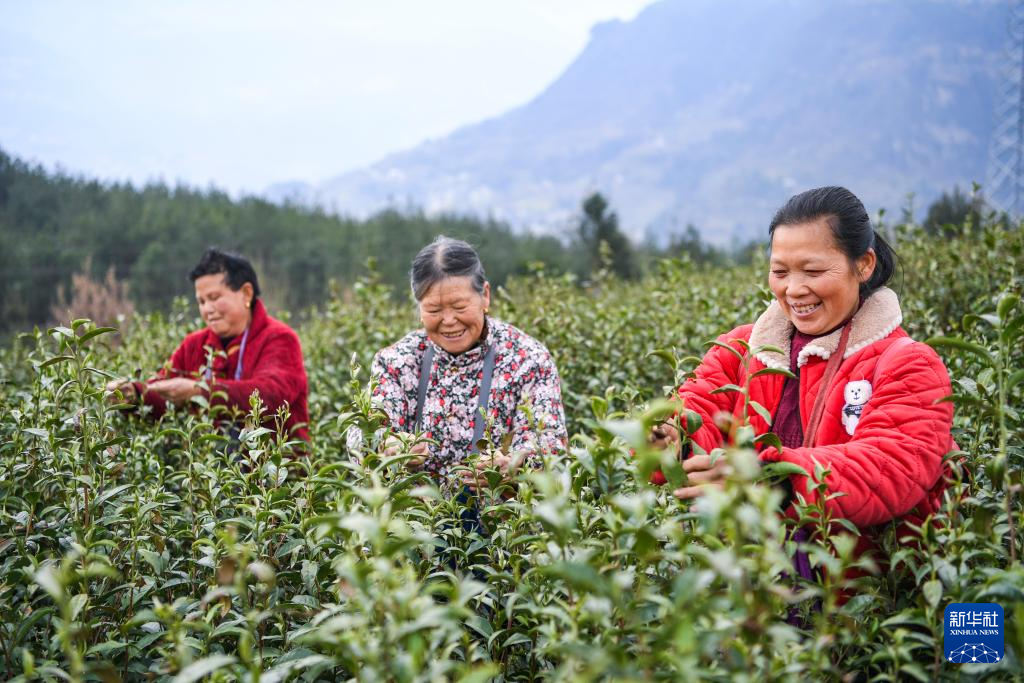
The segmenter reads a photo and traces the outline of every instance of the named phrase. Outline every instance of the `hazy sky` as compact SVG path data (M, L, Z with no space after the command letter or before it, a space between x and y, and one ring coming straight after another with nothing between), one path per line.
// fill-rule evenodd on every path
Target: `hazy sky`
M0 148L23 158L105 179L162 180L206 186L210 183L231 191L260 191L273 182L295 179L316 182L527 102L557 77L585 47L591 25L611 18L630 19L651 0L352 0L291 2L188 0L105 2L0 0Z

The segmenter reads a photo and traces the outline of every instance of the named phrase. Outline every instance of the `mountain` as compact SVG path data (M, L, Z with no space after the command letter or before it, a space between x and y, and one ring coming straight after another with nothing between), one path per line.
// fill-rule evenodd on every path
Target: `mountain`
M305 190L303 197L340 212L362 214L386 206L411 204L432 212L451 210L488 214L524 228L556 231L567 225L587 192L603 191L620 215L624 229L636 238L646 233L660 238L693 222L707 241L722 244L762 234L774 211L791 193L826 184L844 184L864 199L870 209L903 207L911 191L919 208L944 190L983 179L1001 54L1009 15L1006 3L946 0L661 0L628 21L597 24L584 51L553 84L526 105Z

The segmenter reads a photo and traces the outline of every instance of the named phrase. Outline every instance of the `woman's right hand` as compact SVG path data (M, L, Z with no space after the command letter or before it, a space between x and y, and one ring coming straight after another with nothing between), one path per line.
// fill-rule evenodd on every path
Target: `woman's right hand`
M411 453L416 454L416 457L406 461L406 466L413 471L418 471L422 469L425 463L426 458L428 454L428 444L425 442L418 442L408 451Z
M120 379L110 380L106 386L106 397L112 403L134 403L137 397L137 393L134 385L130 380Z
M411 470L418 471L422 469L429 451L427 442L421 441L414 444L407 452L416 456L406 461L406 467ZM383 457L391 457L401 452L404 447L401 439L392 434L388 439L382 452Z
M652 448L663 450L671 448L678 454L680 445L680 435L677 427L670 422L666 421L653 427L647 439Z

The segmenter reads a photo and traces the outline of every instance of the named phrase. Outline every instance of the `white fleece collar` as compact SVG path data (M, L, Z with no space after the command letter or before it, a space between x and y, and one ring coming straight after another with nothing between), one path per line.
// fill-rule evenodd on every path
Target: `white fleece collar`
M902 314L897 295L890 289L883 286L866 299L852 319L850 334L844 356L844 360L873 343L885 338L902 323ZM752 350L764 346L774 346L782 352L762 351L754 355L768 367L788 370L790 366L790 349L794 327L777 301L773 301L755 323L749 341ZM797 360L797 368L802 367L812 354L826 360L837 349L842 329L840 328L827 335L813 339L801 351Z

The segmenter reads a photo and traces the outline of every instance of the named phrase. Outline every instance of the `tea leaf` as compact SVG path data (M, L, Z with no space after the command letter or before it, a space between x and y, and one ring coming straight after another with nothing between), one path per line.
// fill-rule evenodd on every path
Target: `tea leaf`
M239 660L236 657L222 654L216 654L196 661L186 667L173 679L173 683L193 683L214 672L220 669L233 664Z

